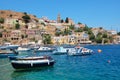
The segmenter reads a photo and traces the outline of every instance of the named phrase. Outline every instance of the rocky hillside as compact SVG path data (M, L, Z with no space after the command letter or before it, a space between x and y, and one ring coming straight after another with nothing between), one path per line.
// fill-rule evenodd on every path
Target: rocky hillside
M0 18L11 18L18 19L22 19L22 15L23 17L25 12L17 12L9 10L0 10ZM27 15L29 15L31 19L37 19L36 16L29 14Z

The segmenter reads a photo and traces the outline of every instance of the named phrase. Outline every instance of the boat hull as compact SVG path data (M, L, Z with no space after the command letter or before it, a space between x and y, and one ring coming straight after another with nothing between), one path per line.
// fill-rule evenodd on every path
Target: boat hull
M72 54L72 56L82 56L93 55L90 53L84 53L86 54L80 53L75 53L77 54Z
M48 64L48 62L40 63L21 63L11 62L11 63L13 67L13 68L18 69L25 69L38 68L48 66L53 66L54 65L54 61L50 61Z
M36 52L52 52L54 50L36 50Z
M62 55L67 54L67 52L53 52L54 55Z
M6 58L10 56L16 56L18 54L12 53L0 53L0 58Z

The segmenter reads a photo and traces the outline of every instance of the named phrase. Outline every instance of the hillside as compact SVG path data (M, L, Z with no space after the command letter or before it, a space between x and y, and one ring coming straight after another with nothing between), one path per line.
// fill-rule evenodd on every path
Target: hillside
M11 18L18 19L22 19L22 16L24 16L24 12L17 12L9 10L0 10L0 18ZM37 19L34 15L28 14L29 15L31 19Z

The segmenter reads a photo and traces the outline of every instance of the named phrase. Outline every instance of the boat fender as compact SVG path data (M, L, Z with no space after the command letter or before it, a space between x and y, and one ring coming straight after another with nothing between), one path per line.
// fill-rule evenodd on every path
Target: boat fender
M67 49L67 54L69 51L69 49Z
M49 59L48 61L48 65L50 65Z
M31 66L32 68L33 64L31 61Z

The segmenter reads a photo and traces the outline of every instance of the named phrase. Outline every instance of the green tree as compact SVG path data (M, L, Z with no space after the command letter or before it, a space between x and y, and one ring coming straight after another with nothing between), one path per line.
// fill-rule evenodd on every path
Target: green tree
M102 36L103 37L101 32L100 31L97 35L96 40L95 38L96 43L102 43L102 38L103 40Z
M83 32L83 29L82 28L78 28L74 31L77 32Z
M30 41L35 41L35 37L34 37L30 39L32 40Z
M0 18L0 23L3 24L4 22L4 18Z
M110 36L108 38L110 41L111 44L113 42L113 38L114 37Z
M4 26L0 26L0 29L4 29Z
M36 17L36 15L32 15L35 17Z
M98 43L102 43L102 37L98 36L99 37L96 37L95 41Z
M108 43L108 39L106 37L104 40L104 43Z
M74 28L74 25L70 25L69 28L72 30L74 30L75 26Z
M99 27L99 29L103 29L103 27Z
M102 38L102 33L100 31L97 35L97 36Z
M55 32L55 36L60 36L63 32L59 29L56 28Z
M24 38L28 38L28 37L27 33L24 37Z
M9 16L11 19L13 15L11 14Z
M61 34L61 32L55 32L55 36L60 36Z
M64 35L68 35L72 33L71 32L70 30L65 28L64 32L63 30Z
M86 33L90 35L94 33L89 29Z
M89 29L89 28L85 23L85 27L83 29L84 31L88 31Z
M51 44L51 36L48 34L44 34L43 37L43 43L46 44Z
M78 24L83 24L80 22L78 22Z
M25 12L23 17L22 15L22 17L25 22L25 23L29 23L30 19L31 19L29 15L28 16L26 12Z
M27 12L22 13L25 15L27 15Z
M0 32L0 37L2 37L2 32Z
M61 19L61 23L64 23L64 21L65 20Z
M22 34L21 37L23 39L26 37Z
M41 25L45 26L45 24L46 23L42 22Z
M107 33L103 33L102 37L105 38L107 38Z
M67 17L66 16L65 23L69 23L69 18Z
M120 35L120 32L118 32L117 35Z
M15 29L20 29L20 24L18 23L16 24L15 25Z
M95 37L94 34L90 34L92 35L89 35L89 39L93 41L95 41Z

